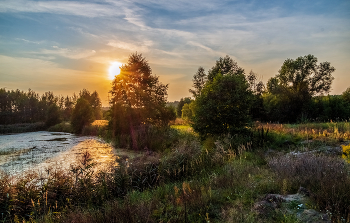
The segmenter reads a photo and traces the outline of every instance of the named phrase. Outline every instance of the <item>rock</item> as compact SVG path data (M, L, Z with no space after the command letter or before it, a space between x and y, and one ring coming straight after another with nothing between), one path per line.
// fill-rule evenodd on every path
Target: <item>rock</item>
M281 203L285 201L282 195L276 194L269 194L265 196L262 201L255 203L253 209L260 215L267 216L277 208L279 208L281 207Z
M297 194L293 194L285 195L285 196L277 194L267 194L262 200L255 203L253 207L254 211L255 211L262 217L268 217L276 211L286 212L291 214L295 214L298 219L302 222L308 223L331 222L327 214L322 213L317 211L313 209L307 209L307 205L304 205L309 202L310 190L309 192L306 188L300 187ZM298 207L296 208L295 204L297 204ZM291 208L292 205L295 208Z
M301 186L298 190L298 194L299 194L309 197L310 195L309 189L308 191L306 188L302 187Z
M312 223L325 222L329 223L331 222L327 214L323 214L313 209L307 209L302 212L297 214L297 217L300 221L308 223Z

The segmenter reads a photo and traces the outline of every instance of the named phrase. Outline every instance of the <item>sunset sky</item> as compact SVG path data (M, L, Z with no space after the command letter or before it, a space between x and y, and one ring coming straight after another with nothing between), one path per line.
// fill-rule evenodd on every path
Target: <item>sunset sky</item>
M317 57L319 62L329 61L336 69L331 94L341 94L350 84L350 0L316 1L281 1L277 0L261 1L236 1L180 0L172 1L138 0L115 1L111 0L61 1L0 0L0 88L26 90L30 88L39 93L52 90L55 94L70 95L84 88L92 91L97 90L103 102L104 107L108 105L107 94L111 87L107 72L113 62L126 63L129 55L135 52L142 53L149 62L154 74L160 77L161 82L169 85L168 100L173 101L191 95L188 91L192 84L192 78L200 65L207 70L213 66L218 58L229 54L248 73L252 69L265 84L270 77L275 76L285 59L312 54Z

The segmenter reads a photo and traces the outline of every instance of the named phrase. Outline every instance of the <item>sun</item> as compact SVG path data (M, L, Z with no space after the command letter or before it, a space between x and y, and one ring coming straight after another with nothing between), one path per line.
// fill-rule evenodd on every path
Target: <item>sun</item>
M116 77L115 76L120 74L120 66L122 66L122 63L118 62L111 62L111 64L108 70L108 77L111 81L112 80Z

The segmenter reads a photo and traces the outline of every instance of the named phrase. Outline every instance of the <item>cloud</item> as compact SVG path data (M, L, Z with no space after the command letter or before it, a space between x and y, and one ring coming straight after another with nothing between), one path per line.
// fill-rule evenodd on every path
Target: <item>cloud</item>
M139 51L143 52L147 52L149 49L153 44L153 42L149 40L147 40L143 41L138 44L130 43L121 41L111 40L106 44L109 46L110 46L121 49L127 50L133 52Z
M20 0L4 0L0 6L0 12L22 12L45 13L50 13L68 15L82 16L87 17L91 17L112 16L123 15L123 12L119 10L115 10L115 8L111 8L109 4L102 4L81 2L73 1L42 1ZM124 6L123 1L115 1L115 7L119 6L120 7Z
M18 40L28 43L39 44L44 42L42 41L31 41L26 39L20 38L16 38L16 40Z
M94 50L76 49L61 48L57 46L53 46L51 47L55 50L48 49L44 49L39 52L40 54L55 55L56 55L72 59L80 59L87 58L92 56L97 52Z
M209 69L219 57L229 55L239 63L247 72L251 69L264 76L264 81L276 74L284 59L293 58L311 53L318 57L321 61L329 60L337 62L337 72L341 72L345 77L347 68L346 61L339 63L349 57L349 17L337 16L337 12L315 12L308 2L306 9L296 3L267 2L263 4L256 1L242 1L180 0L176 1L136 0L119 1L115 0L93 1L43 1L5 0L0 3L0 10L5 18L13 16L24 25L31 17L38 24L43 25L42 29L54 30L63 36L56 35L54 39L51 33L41 32L37 39L23 33L14 45L8 40L12 32L3 32L0 45L9 55L13 52L21 56L25 50L30 51L32 57L47 60L54 60L63 67L77 63L68 60L85 59L78 62L107 64L110 60L126 61L131 52L143 53L151 65L154 72L163 76L170 82L170 92L180 91L186 80L191 86L191 79L199 65ZM42 21L43 14L39 13L44 13L50 24ZM20 49L15 49L19 42L23 42ZM39 44L46 37L45 46ZM180 94L188 94L187 88ZM13 25L20 31L20 26Z

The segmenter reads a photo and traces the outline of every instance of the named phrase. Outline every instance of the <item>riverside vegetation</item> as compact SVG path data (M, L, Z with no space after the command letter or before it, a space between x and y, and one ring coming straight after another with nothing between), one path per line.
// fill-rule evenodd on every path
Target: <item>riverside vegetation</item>
M84 153L76 166L71 166L70 171L63 171L59 169L48 169L48 178L42 178L36 173L29 173L25 177L14 179L3 172L0 176L0 218L2 222L331 222L350 222L350 172L349 165L350 131L348 111L348 91L336 99L343 102L338 110L331 110L319 94L329 91L334 68L327 62L316 65L317 59L313 55L286 60L277 76L268 81L267 88L260 82L256 84L256 76L252 71L248 76L230 57L220 58L206 76L203 68L199 68L194 78L193 100L182 100L176 110L166 106L167 85L160 83L157 76L152 75L151 68L141 54L131 54L127 64L121 66L121 72L112 83L110 110L104 114L109 123L92 125L94 110L91 102L83 97L71 113L91 115L72 115L70 123L66 122L50 127L56 130L98 135L118 148L125 148L141 154L133 158L125 155L118 158L119 166L103 171L93 171L94 161L88 151ZM313 106L321 111L322 118L308 112ZM275 124L280 121L298 124ZM291 195L304 198L290 200ZM326 119L338 121L319 122ZM269 118L276 123L266 122ZM307 123L311 119L318 122Z

